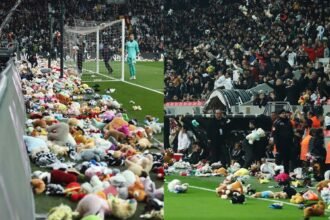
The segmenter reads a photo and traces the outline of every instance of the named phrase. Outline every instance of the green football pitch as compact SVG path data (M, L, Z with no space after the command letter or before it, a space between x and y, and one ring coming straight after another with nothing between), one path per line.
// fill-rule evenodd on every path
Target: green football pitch
M137 76L137 80L130 80L128 65L126 62L124 67L125 73L125 82L117 80L121 78L121 62L111 62L110 64L114 71L110 76L107 71L103 61L99 61L99 74L95 74L96 68L96 61L87 61L83 63L83 71L82 80L92 87L99 84L100 94L106 94L106 90L110 88L115 89L115 93L108 94L118 100L131 118L134 118L141 122L144 120L145 115L151 115L157 117L161 121L163 121L164 113L163 108L164 98L163 93L164 87L163 83L164 79L164 63L155 61L153 62L148 62L138 61L136 64ZM133 111L133 105L141 106L142 110ZM130 103L134 100L135 104Z
M268 208L274 201L251 198L246 198L246 202L242 205L238 204L232 205L229 200L224 200L218 197L215 192L215 188L224 180L220 177L183 177L174 175L176 176L166 176L166 183L174 179L179 179L184 183L189 183L190 186L187 193L179 194L171 193L165 188L165 219L168 220L201 219L206 220L210 219L239 220L245 219L248 220L295 220L304 219L303 215L303 211L293 204L289 204L289 200L276 200L276 202L283 202L283 209L276 209ZM273 182L266 184L259 184L255 178L251 178L248 182L258 191L268 190L279 191L281 188L269 188L269 186L274 186L277 184ZM320 217L313 217L310 219L328 219L329 213L326 213L326 216ZM303 190L301 187L298 191Z

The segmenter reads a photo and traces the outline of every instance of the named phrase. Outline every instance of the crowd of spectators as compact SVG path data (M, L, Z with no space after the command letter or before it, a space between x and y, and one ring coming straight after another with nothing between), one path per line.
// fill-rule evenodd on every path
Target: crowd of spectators
M137 35L137 39L143 52L160 53L163 51L162 35L162 22L161 1L159 0L147 4L146 1L127 0L125 4L110 4L110 1L93 0L85 1L71 0L73 1L64 1L65 20L64 21L66 25L75 25L77 20L101 22L110 21L123 17L125 18L128 29ZM13 40L17 40L20 50L23 54L47 56L49 49L50 41L49 37L50 23L48 18L49 12L48 1L23 0L16 10L10 20L6 25L0 37L1 41L8 41L8 37L9 33L13 33ZM59 1L51 1L53 14L54 18L52 39L54 47L58 51L57 46L59 45L60 15L60 8ZM15 4L17 0L11 0L0 3L0 21L3 21L9 11Z
M297 104L300 97L307 93L316 93L322 98L329 98L330 74L329 59L321 58L329 58L330 26L330 6L323 1L313 1L309 0L299 1L292 0L280 1L266 0L262 1L248 0L237 0L231 1L225 0L187 1L181 0L179 1L170 1L165 10L165 43L166 47L165 70L165 101L180 101L205 100L213 89L217 88L232 89L249 89L261 83L269 83L274 89L273 98L277 101L289 100L293 104Z

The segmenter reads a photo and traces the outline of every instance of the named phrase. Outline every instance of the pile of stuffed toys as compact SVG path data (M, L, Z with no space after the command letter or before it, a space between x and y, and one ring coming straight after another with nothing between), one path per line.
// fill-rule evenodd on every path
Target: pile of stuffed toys
M64 78L60 79L59 68L48 69L43 67L31 69L33 76L28 78L22 77L22 89L28 117L24 140L31 162L41 169L33 172L31 176L31 183L34 193L50 196L64 196L77 204L75 211L63 204L50 210L47 219L51 220L60 219L64 216L69 216L84 220L99 219L104 220L108 215L121 219L127 219L135 215L138 203L146 204L144 212L140 217L147 218L163 219L163 210L164 192L163 187L157 188L155 183L150 176L164 180L163 157L160 151L162 144L154 141L153 134L161 132L162 124L155 118L147 115L144 126L138 125L135 119L130 119L121 107L120 103L109 95L102 95L95 93L95 89L81 83L80 77L71 69L65 70ZM20 72L24 72L28 68L27 64L22 63L19 68ZM155 150L151 153L151 148L157 149ZM42 60L41 65L46 64Z
M166 149L164 155L165 169L165 173L169 175L174 174L184 176L199 176L203 177L214 176L222 176L224 179L215 190L217 196L223 199L228 200L233 204L242 204L246 203L246 198L254 198L279 199L279 202L271 205L270 208L281 209L283 205L280 200L287 199L291 203L296 205L303 210L305 219L309 219L312 216L323 216L327 207L330 208L330 182L329 178L322 179L318 173L319 167L316 163L312 167L306 168L297 168L289 175L284 172L284 167L276 165L273 161L263 161L262 165L252 164L249 169L241 168L239 164L235 163L226 169L219 163L210 164L206 161L202 161L197 164L192 165L185 161L175 161L173 158L173 153L171 149ZM182 193L187 191L189 185L183 183L179 180L175 179L168 183L168 191L175 193ZM256 178L260 184L267 184L273 181L277 182L277 186L268 186L269 190L261 191L257 191L248 184L251 178ZM316 191L313 187L313 182L316 182ZM326 172L325 176L329 175Z

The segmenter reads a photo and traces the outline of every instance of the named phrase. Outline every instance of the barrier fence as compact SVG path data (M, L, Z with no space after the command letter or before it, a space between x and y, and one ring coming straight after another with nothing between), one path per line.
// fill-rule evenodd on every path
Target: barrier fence
M13 61L11 59L7 64L6 69L0 73L0 220L30 220L35 219L35 208L33 194L30 185L30 165L23 139L24 130L24 126L26 118L24 101L22 93L19 74Z

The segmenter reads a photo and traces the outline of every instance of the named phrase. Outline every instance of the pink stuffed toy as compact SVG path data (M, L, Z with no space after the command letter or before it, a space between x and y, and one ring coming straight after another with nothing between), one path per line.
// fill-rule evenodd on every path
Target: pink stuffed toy
M116 130L118 130L118 131L123 133L127 136L131 136L131 133L130 133L128 125L124 125Z
M284 173L281 173L276 176L275 177L275 181L279 183L280 184L281 184L285 183L289 181L290 177L288 174Z
M98 116L101 118L101 119L109 121L112 121L115 116L114 112L112 111L107 111Z

